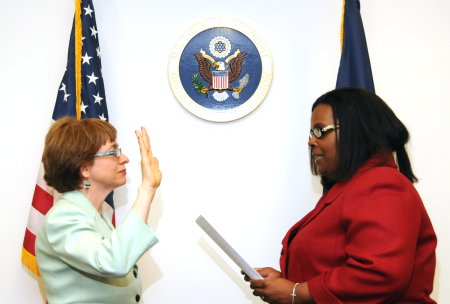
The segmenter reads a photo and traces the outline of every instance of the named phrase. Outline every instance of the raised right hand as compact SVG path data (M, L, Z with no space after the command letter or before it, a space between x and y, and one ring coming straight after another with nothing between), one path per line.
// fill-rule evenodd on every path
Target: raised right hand
M161 184L162 174L159 168L159 163L157 158L153 156L149 137L145 127L141 127L141 131L137 130L135 131L138 141L140 147L141 161L142 180L142 184L144 187L147 186L156 189Z

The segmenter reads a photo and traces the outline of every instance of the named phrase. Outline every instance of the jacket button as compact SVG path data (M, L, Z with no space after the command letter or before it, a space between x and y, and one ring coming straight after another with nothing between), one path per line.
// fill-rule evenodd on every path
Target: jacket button
M140 296L138 293L135 298L137 303L138 302L140 301Z
M136 279L137 277L137 271L135 270L133 270L133 274Z

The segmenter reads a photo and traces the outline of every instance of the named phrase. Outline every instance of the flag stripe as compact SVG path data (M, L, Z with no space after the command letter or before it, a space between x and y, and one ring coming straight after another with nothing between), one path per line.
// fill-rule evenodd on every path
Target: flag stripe
M53 205L53 196L41 188L41 187L37 185L36 184L32 202L32 206L38 211L43 214L46 214L50 209Z
M31 230L26 229L25 234L23 245L23 246L27 251L33 255L35 255L35 245L36 235L30 231Z
M40 225L44 217L44 213L39 212L39 211L32 207L31 209L30 207L30 212L28 220L27 228L28 230L36 235L37 235L39 228Z
M213 88L216 89L227 89L228 87L228 76L214 76L213 79Z

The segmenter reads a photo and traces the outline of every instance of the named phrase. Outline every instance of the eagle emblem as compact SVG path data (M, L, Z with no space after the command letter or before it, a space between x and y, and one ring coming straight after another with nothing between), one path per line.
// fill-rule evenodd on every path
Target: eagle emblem
M216 36L210 41L209 48L211 55L208 54L201 48L198 53L193 54L198 64L198 73L194 73L191 80L194 90L200 94L204 94L207 99L209 91L215 91L212 95L214 99L219 102L223 102L229 98L227 91L231 91L234 99L239 99L239 95L248 83L250 75L247 73L239 81L239 85L233 88L231 84L238 79L242 72L242 65L248 53L242 52L239 48L231 55L229 55L231 51L231 43L225 36ZM205 85L200 78L198 74L207 84ZM213 56L219 59L214 59Z
M169 57L168 76L173 93L182 106L191 113L198 117L209 121L220 122L232 121L248 115L258 107L265 97L270 87L272 78L272 61L270 52L261 38L250 26L236 19L222 18L211 18L200 22L194 25L183 34L175 45Z

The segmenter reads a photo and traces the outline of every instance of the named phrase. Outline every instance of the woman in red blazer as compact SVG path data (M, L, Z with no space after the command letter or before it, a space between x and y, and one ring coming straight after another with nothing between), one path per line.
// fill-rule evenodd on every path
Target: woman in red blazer
M435 250L437 241L432 225L422 202L412 183L418 180L413 174L405 146L409 136L406 128L384 101L369 91L352 88L343 88L326 93L315 102L312 109L310 138L308 142L313 174L320 175L324 190L324 194L314 209L290 229L283 240L280 262L281 272L271 268L256 269L266 280L250 280L254 295L259 296L266 302L283 304L300 303L321 303L325 304L344 303L437 303L429 297L432 291L435 266Z

